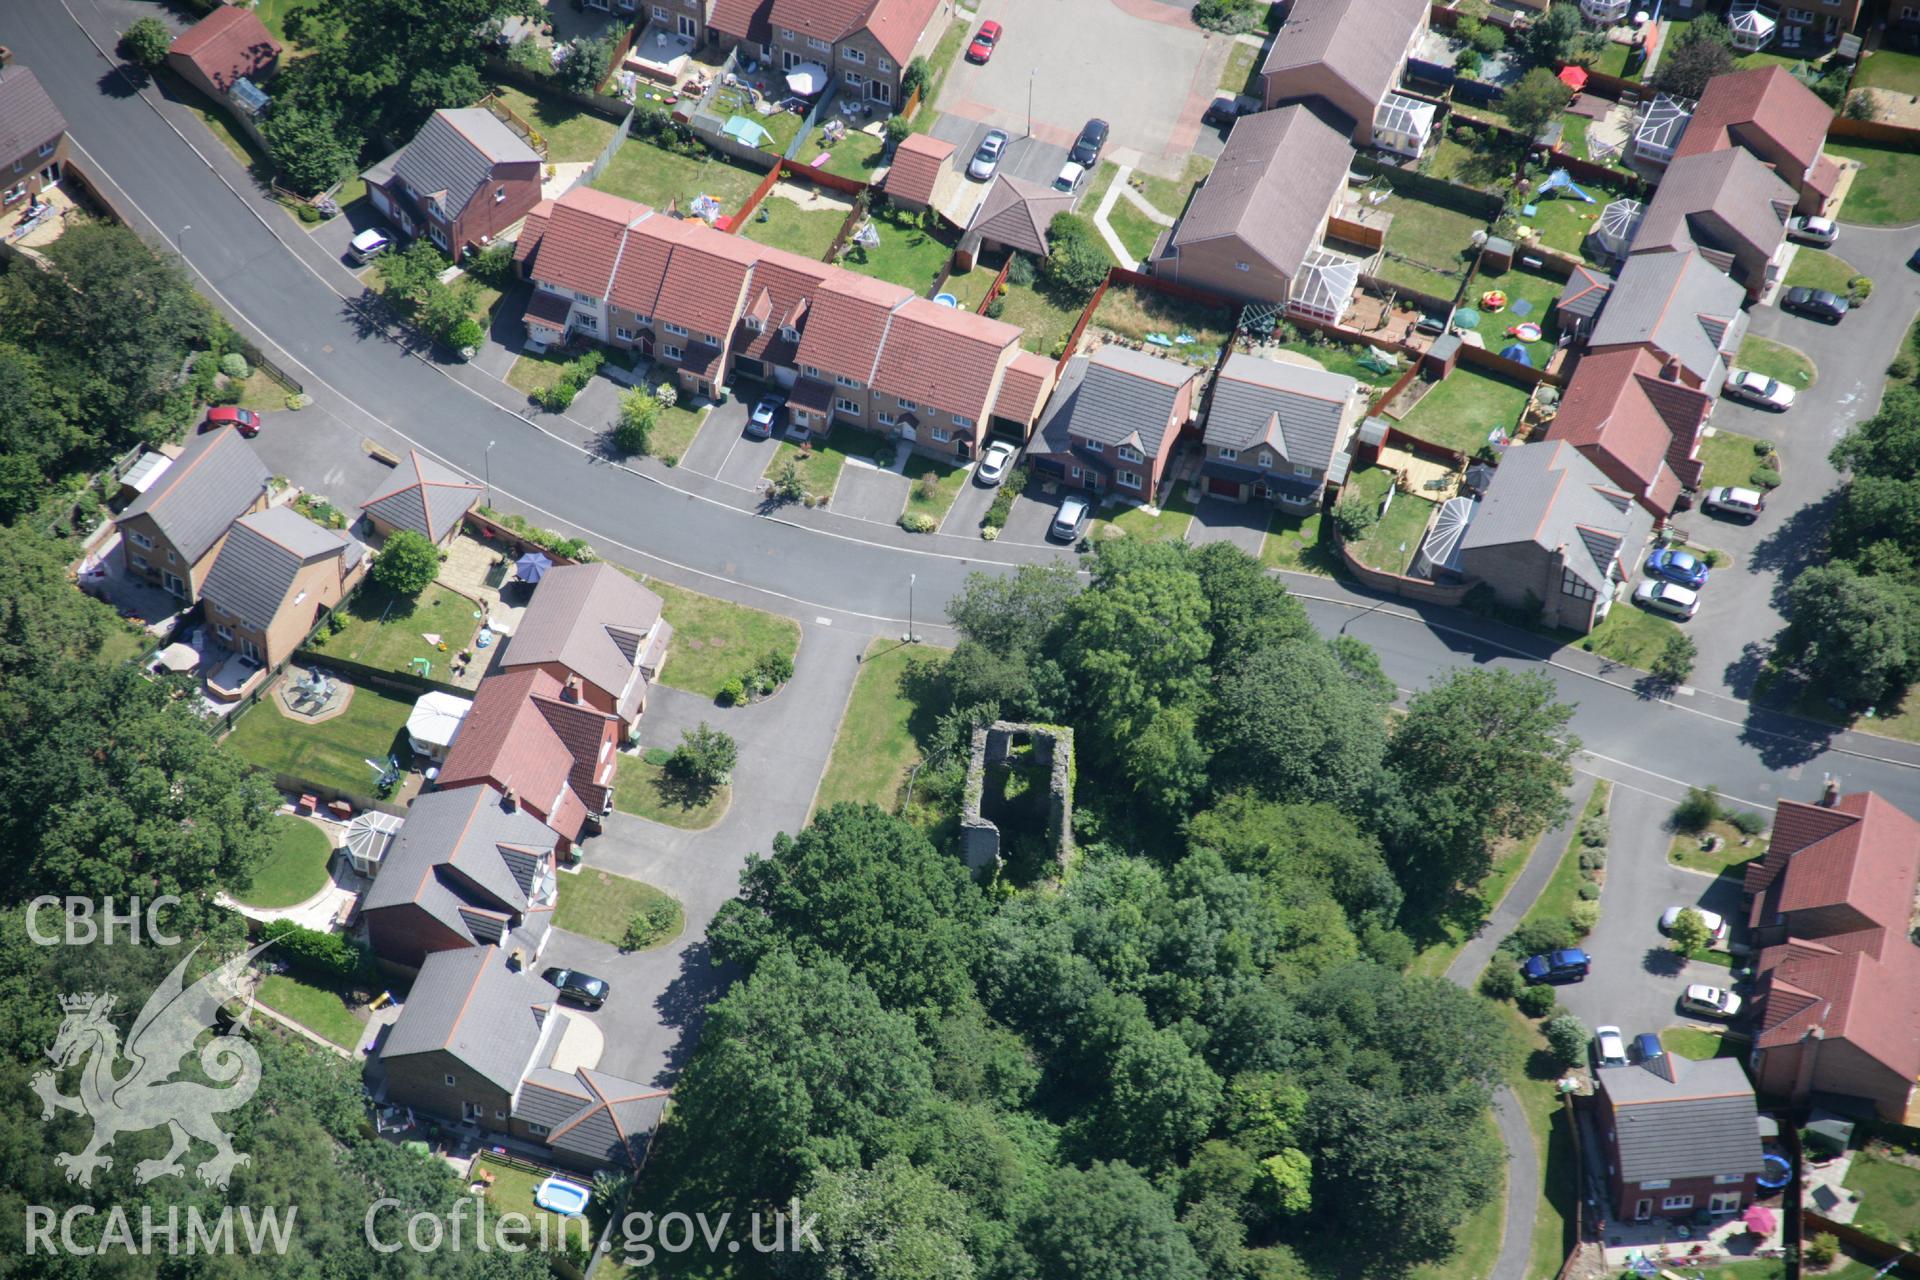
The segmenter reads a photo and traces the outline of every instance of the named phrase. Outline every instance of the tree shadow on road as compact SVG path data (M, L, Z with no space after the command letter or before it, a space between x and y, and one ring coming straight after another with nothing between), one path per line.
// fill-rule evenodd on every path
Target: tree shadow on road
M709 1005L720 997L740 974L732 965L717 965L713 962L708 943L704 940L688 946L681 956L681 971L654 1002L661 1024L679 1030L679 1037L667 1053L665 1066L657 1073L652 1083L660 1087L670 1087L684 1069L697 1041Z
M1774 644L1751 639L1743 647L1738 656L1724 667L1722 675L1724 682L1733 695L1744 700L1752 697L1777 642L1777 636Z
M1684 969L1687 958L1666 947L1649 947L1643 957L1643 968L1651 975L1664 978L1677 977Z
M1802 570L1824 561L1828 546L1828 533L1839 502L1839 491L1835 490L1788 515L1755 546L1747 564L1752 570L1777 574L1772 596L1773 607L1784 610L1786 589Z

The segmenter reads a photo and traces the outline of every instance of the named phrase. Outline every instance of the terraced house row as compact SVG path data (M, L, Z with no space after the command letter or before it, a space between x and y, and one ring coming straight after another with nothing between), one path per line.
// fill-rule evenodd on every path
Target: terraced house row
M900 286L766 246L602 192L578 188L531 211L514 255L535 288L525 314L530 341L540 347L583 337L623 350L633 349L673 375L686 394L710 396L740 375L785 390L793 423L821 435L839 421L906 442L921 452L961 462L976 456L991 429L1025 441L1038 409L1034 375L1050 376L1052 362L1021 352L1019 327L929 301Z

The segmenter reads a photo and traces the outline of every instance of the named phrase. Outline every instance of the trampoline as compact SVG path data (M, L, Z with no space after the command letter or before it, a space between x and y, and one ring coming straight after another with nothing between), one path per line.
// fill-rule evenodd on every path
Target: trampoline
M1767 1176L1758 1177L1757 1182L1759 1186L1773 1190L1786 1187L1792 1178L1792 1166L1786 1158L1778 1154L1768 1152L1763 1159L1768 1169Z

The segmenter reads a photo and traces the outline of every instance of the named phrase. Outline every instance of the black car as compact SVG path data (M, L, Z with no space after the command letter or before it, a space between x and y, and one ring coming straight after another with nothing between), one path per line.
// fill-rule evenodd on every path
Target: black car
M1091 119L1084 126L1069 155L1071 161L1089 169L1096 165L1110 133L1108 122L1098 119Z
M561 967L550 967L542 975L543 979L556 988L561 998L571 1000L589 1009L599 1009L611 993L610 984L600 978Z
M1849 310L1848 302L1831 291L1804 287L1797 287L1787 290L1780 302L1782 309L1829 323L1837 323L1845 317Z
M1220 93L1215 95L1203 114L1203 123L1223 127L1230 126L1242 113L1238 95L1226 93Z

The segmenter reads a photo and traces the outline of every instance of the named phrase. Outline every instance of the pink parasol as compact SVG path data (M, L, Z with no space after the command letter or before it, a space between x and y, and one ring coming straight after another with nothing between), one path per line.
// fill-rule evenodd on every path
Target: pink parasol
M1753 1204L1742 1214L1742 1221L1752 1233L1768 1237L1775 1231L1777 1224L1776 1217L1772 1210L1762 1205Z

